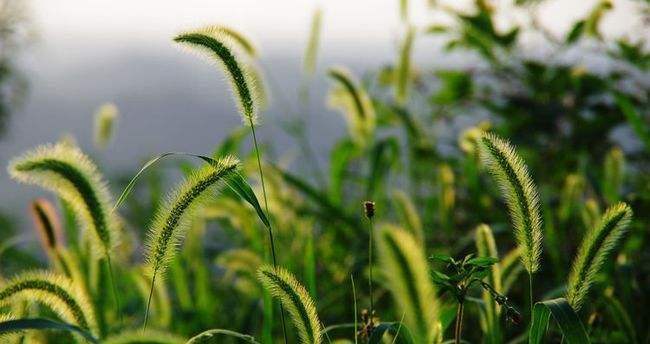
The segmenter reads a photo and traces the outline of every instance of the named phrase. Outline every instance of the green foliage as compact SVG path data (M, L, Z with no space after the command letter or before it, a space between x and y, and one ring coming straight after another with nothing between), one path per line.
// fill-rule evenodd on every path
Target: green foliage
M336 87L330 92L328 101L331 106L340 110L345 117L352 140L362 146L367 145L368 141L372 139L376 124L375 112L371 101L367 93L358 84L354 82L350 73L341 67L338 67L329 69L328 74L336 83Z
M559 326L564 339L567 343L578 344L589 344L590 340L584 327L577 315L569 304L566 299L561 298L535 303L534 310L533 319L529 333L529 344L538 344L543 342L544 336L547 330L551 314Z

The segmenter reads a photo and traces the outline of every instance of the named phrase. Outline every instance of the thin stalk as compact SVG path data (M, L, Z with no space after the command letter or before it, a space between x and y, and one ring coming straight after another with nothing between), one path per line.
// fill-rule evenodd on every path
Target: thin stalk
M358 324L357 311L358 313L357 306L356 289L355 287L353 275L351 273L350 277L352 286L353 297L354 309L354 344L358 344Z
M270 216L268 205L267 195L265 185L264 178L259 151L258 143L257 141L255 127L251 117L249 117L249 121L251 128L256 156L259 171L263 194L265 209L266 213ZM268 229L271 249L272 255L272 259L274 268L277 268L277 261L274 240L272 228L269 223ZM285 344L288 344L286 327L284 315L284 310L282 305L280 303L281 319L283 331L283 335Z
M461 340L462 328L462 324L464 313L464 303L462 300L458 305L456 314L455 333L455 344L460 344Z
M109 276L112 289L115 302L116 310L120 322L121 324L123 319L122 316L120 302L115 283L114 281L113 270L110 254L107 254L107 262L109 270Z
M374 228L372 219L369 219L369 241L368 245L369 265L369 286L370 308L370 316L372 320L374 308L373 291L373 236Z
M154 271L149 295L146 307L144 322L143 327L143 332L147 331L146 330L150 308L155 283L156 275L156 271Z
M529 308L531 320L532 322L533 308L533 295L532 278L532 274L530 273L528 273L529 279Z

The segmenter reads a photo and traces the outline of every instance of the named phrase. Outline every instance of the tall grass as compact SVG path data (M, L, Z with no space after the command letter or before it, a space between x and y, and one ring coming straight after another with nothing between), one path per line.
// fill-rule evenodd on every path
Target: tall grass
M579 310L582 306L585 298L597 274L612 251L619 243L626 231L632 217L632 211L628 205L624 203L618 203L607 210L600 219L596 226L589 231L581 244L572 266L571 272L568 279L567 294L567 299L574 309Z
M194 172L170 195L165 203L160 206L156 213L152 224L149 230L145 247L148 272L152 278L150 293L145 314L144 327L146 328L151 300L157 275L164 273L169 263L175 255L177 248L181 243L188 226L193 216L210 197L210 190L221 186L228 177L238 172L239 161L231 157L226 157L219 160L213 165L208 165Z
M391 226L385 226L379 230L377 238L377 245L379 252L380 267L382 268L383 278L387 283L397 307L397 314L404 314L404 324L409 328L415 343L428 343L437 342L441 336L439 318L439 302L436 296L436 291L429 277L426 257L421 246L414 237L405 230Z
M509 142L493 134L489 133L482 136L480 140L480 154L484 162L495 179L501 191L503 197L508 207L517 243L520 250L522 262L529 276L529 293L530 313L532 316L533 298L533 289L532 274L539 270L542 247L542 221L539 208L539 197L535 186L523 160Z
M89 300L90 300L83 287L69 279L59 275L41 271L34 271L20 274L4 284L0 292L0 303L5 303L9 301L22 300L32 302L39 302L45 305L54 311L58 316L67 321L97 333L97 324L95 318L94 311Z
M288 311L295 326L302 344L317 344L321 343L322 332L321 331L322 326L317 313L315 304L306 289L297 281L293 275L283 268L276 268L268 267L261 267L258 271L258 277L264 286L273 296L278 298L282 304Z

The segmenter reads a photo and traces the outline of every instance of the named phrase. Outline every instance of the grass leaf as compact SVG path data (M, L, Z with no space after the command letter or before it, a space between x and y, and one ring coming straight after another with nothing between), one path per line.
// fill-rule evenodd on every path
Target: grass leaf
M17 319L0 322L0 336L5 333L9 333L30 330L50 330L70 332L80 335L89 342L95 344L101 343L90 333L84 329L73 325L48 319L40 318L33 318L29 319L23 318L25 319Z
M575 312L565 298L559 298L536 303L533 310L533 318L529 334L529 344L538 344L542 343L545 334L547 330L551 314L559 326L567 344L588 344L590 341L583 325Z

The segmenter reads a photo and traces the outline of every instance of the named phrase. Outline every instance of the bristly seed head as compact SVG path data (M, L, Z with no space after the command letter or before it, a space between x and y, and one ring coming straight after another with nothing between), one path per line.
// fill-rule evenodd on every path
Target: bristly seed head
M371 201L365 201L364 204L364 210L366 218L370 219L369 220L373 218L375 214L375 202Z

